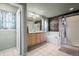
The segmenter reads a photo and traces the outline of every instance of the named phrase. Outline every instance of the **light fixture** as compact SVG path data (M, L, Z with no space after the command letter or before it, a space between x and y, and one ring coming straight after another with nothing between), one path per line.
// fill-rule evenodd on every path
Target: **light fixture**
M70 11L74 10L74 8L69 8Z

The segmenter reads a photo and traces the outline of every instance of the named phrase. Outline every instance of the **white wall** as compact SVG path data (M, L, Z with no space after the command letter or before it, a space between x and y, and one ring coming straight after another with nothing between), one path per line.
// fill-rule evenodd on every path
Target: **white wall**
M15 45L15 39L16 41L15 37L16 37L15 33L16 35L15 30L0 30L0 50L2 50L14 47Z
M8 30L10 29L6 30L8 29L0 29L0 50L9 49L7 48L15 47L16 37L16 30L14 29ZM0 9L2 10L11 11L9 12L14 12L15 13L17 9L17 8L14 7L8 4L1 4L0 2Z
M47 32L47 36L46 34L47 40L48 42L60 47L60 42L61 44L59 36L59 32Z

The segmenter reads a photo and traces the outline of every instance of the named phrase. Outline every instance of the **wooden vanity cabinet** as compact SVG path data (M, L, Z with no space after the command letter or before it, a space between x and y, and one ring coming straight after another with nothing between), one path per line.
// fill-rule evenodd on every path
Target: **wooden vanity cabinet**
M35 33L29 33L28 35L27 44L28 42L28 47L30 47L43 42L46 41L45 37L45 33L43 32L39 32Z

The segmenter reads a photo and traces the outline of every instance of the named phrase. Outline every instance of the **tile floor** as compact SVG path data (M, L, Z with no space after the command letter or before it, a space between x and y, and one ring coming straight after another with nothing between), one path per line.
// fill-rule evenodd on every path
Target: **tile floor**
M18 56L17 51L15 47L13 48L7 49L0 52L0 56L17 56L17 54Z
M30 56L70 56L70 55L65 53L58 50L60 48L50 43L47 43L33 50L29 51L27 55Z
M50 43L47 43L35 49L28 52L27 56L70 56L70 55L65 53L58 50L60 48ZM16 49L17 48L12 48L10 49L6 49L8 50L2 51L0 52L0 56L18 56Z

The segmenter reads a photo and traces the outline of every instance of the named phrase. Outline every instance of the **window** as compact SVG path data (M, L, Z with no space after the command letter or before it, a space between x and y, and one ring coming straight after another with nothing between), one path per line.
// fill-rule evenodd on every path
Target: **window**
M0 29L15 29L16 27L16 14L14 13L2 10L0 10Z

